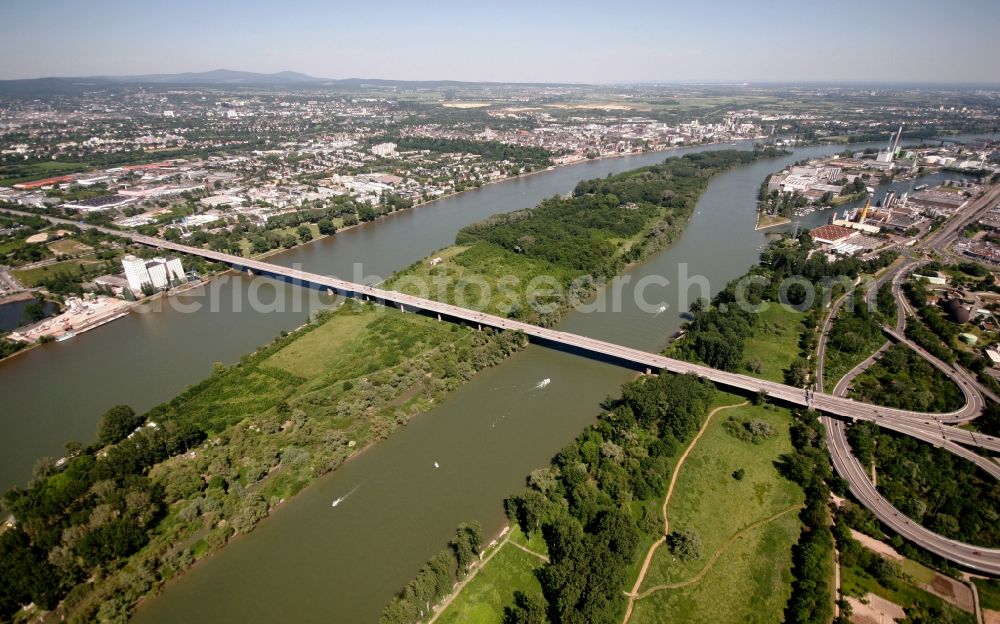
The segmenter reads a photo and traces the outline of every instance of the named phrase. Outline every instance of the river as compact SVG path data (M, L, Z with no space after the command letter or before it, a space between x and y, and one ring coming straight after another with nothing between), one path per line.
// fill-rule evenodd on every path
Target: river
M435 409L312 486L273 513L255 531L194 568L137 610L137 622L212 621L374 621L385 603L452 534L457 523L478 519L489 536L503 525L502 499L519 490L528 471L543 465L598 415L600 399L615 393L631 373L613 366L533 345L495 368L482 372ZM213 361L231 362L283 330L302 324L310 307L324 304L314 292L257 278L234 277L216 287L223 300L244 302L248 283L263 283L261 290L282 304L286 311L263 314L230 310L181 313L170 308L151 314L136 314L62 344L47 346L0 365L0 392L12 409L4 411L5 436L0 451L0 476L8 482L24 481L36 456L58 454L61 443L70 439L92 440L97 415L119 401L143 410L207 375ZM627 271L620 311L571 312L558 328L651 351L661 348L683 320L676 286L646 287L645 300L669 306L663 313L642 311L632 297L634 285L647 276L662 276L677 284L681 268L707 279L709 291L689 290L687 300L715 293L755 261L765 234L753 231L755 194L763 177L794 161L838 151L835 147L813 147L719 175L711 182L682 236L669 248ZM570 191L577 181L659 162L669 152L583 163L487 187L344 232L270 259L285 265L299 264L306 270L355 279L354 262L364 262L364 274L385 277L453 241L458 228L493 214L532 206L545 197ZM823 213L814 213L801 219L807 228L826 220ZM197 293L179 298L181 303L205 302ZM334 509L329 502L353 490L353 494ZM542 390L535 386L545 377L552 382Z
M201 564L138 609L135 622L216 621L267 622L283 620L353 622L374 622L384 605L451 536L462 521L480 520L486 536L495 534L503 524L502 499L522 488L527 473L548 464L552 456L598 416L599 402L632 376L628 370L534 345L495 368L481 373L436 408L300 494L260 525L251 535ZM676 287L649 286L644 299L669 306L663 313L642 312L632 296L633 287L646 276L663 276L676 284L683 263L691 274L704 276L711 288L707 294L692 288L687 300L714 293L753 263L766 236L754 231L756 194L762 177L797 159L830 152L833 148L810 148L781 159L764 161L720 175L711 182L682 236L669 248L626 272L620 311L570 313L557 328L642 349L658 350L683 321ZM534 200L570 190L578 178L574 175L551 181L541 176L520 181L522 185L545 184L545 191L526 193ZM657 157L600 163L621 170L663 158ZM355 489L354 493L334 509L329 502ZM535 386L546 377L552 382L542 390ZM597 297L612 300L607 289ZM825 219L816 212L805 219ZM520 207L514 200L504 210Z
M76 440L87 443L95 440L98 417L109 408L123 402L141 413L209 375L214 362L231 363L274 338L280 332L302 325L310 310L325 304L316 292L265 279L252 280L232 273L211 283L211 292L201 289L146 305L126 317L80 335L67 342L46 344L0 363L0 395L4 409L0 413L0 491L29 480L34 462L42 456L61 457L65 442ZM362 263L363 275L386 277L452 242L459 228L494 214L531 207L544 198L570 191L579 180L605 175L659 162L675 151L585 162L491 185L383 218L274 256L269 261L345 278L355 278L355 263ZM274 302L273 312L254 314L248 301L251 295L266 303ZM195 311L178 311L178 307L199 306ZM210 301L220 303L216 312ZM718 149L723 146L692 149Z

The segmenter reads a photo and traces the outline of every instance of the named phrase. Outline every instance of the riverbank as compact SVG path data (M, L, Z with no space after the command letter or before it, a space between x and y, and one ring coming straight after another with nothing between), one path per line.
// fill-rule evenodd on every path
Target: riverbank
M753 230L758 231L782 225L786 225L792 222L790 218L767 214L762 211L758 210L758 215L756 224Z
M355 382L344 382L343 387L335 392L338 396L325 400L321 400L323 393L331 391L327 385L322 391L318 386L310 389L308 380L312 374L323 371L323 378L328 384L335 379L339 384L342 379L360 378L356 375L316 370L316 354L291 354L284 358L290 367L271 361L271 357L281 359L270 347L262 353L255 354L251 359L240 364L234 369L249 366L242 375L224 370L218 380L200 384L193 389L194 394L186 393L182 397L182 406L191 401L195 401L192 418L199 427L212 431L221 431L226 427L233 426L228 419L238 417L242 419L246 418L247 409L236 409L237 405L230 405L228 400L221 404L214 400L210 402L214 407L207 405L199 405L200 397L218 395L220 399L225 399L230 393L226 389L212 390L213 386L228 379L230 383L235 383L236 379L233 375L240 379L241 397L240 403L249 401L252 412L263 408L265 414L269 414L271 409L268 405L273 404L275 410L283 410L292 417L287 422L292 423L293 430L298 423L296 415L301 409L302 417L310 421L314 418L339 420L346 416L359 415L360 406L354 407L339 396L340 391L347 392L353 389ZM231 523L219 525L217 514L213 516L216 527L204 529L205 534L183 552L167 556L166 552L157 552L157 556L164 557L170 561L157 568L162 570L161 579L166 580L174 576L171 570L184 568L183 564L187 556L196 559L226 543L232 535L246 532L239 526L249 518L255 518L259 515L266 515L271 506L267 502L274 500L280 501L286 500L301 489L308 480L301 482L297 480L284 488L272 489L275 487L265 485L258 493L260 497L252 508L246 508L252 503L244 501L233 512L237 516L230 516ZM387 335L384 327L378 333L378 343L376 347L365 340L364 348L347 349L347 354L332 354L325 357L357 359L359 353L366 353L368 357L375 357L380 353L397 359L387 361L383 359L383 365L397 361L409 370L426 368L423 366L415 366L410 362L406 352ZM373 439L384 439L397 425L408 420L408 412L418 413L423 409L407 409L405 402L400 407L370 422L366 429ZM308 396L301 397L302 402L276 398L279 394L274 386L276 381L295 387L304 385L298 377L307 380L305 384ZM496 355L481 354L476 360L476 367L488 365L509 354L512 344L508 338L505 346L501 336L500 341L492 352ZM105 602L113 596L122 596L114 602L120 607L127 607L129 598L136 600L135 589L131 587L116 587L102 598ZM705 163L727 162L728 158L744 159L748 157L746 152L722 152L704 158ZM171 409L164 414L155 410L148 416L158 422L186 421L186 417L177 414ZM227 434L230 442L219 447L219 452L231 453L234 458L242 456L241 445L232 438L232 434ZM462 379L469 379L474 369L464 374L460 368L454 372L447 366L443 366L443 379L451 378L457 375ZM685 200L680 206L693 207L695 199L705 188L704 183L690 188L686 191L694 194L690 201ZM303 336L297 335L293 344L301 346L317 340L308 338L315 335L316 329ZM628 175L614 179L606 184L634 184L632 178ZM315 348L329 350L331 344L338 344L334 339L319 340ZM370 389L381 396L378 385L365 377L363 389ZM241 475L236 483L244 488L256 486L257 481L244 482L246 475ZM648 219L639 218L637 214L633 219L640 230L647 224ZM680 214L670 211L671 222L685 223ZM196 519L203 510L204 503L198 502L194 511L190 512ZM636 213L634 209L618 206L612 211L617 214L624 210L628 214ZM322 463L326 467L313 475L313 478L335 468ZM582 201L586 202L591 200L567 200L568 205L573 205L578 211L581 207L575 205ZM472 340L478 340L485 334L478 332L471 332ZM266 356L271 364L262 368L259 360ZM253 396L247 396L244 391L246 387L254 388ZM278 374L273 370L275 364L285 372ZM314 450L309 452L316 458L324 456ZM158 479L158 467L149 474ZM626 246L621 250L622 254L628 253L632 248ZM260 404L261 392L266 393L264 404ZM260 469L251 469L248 474L260 474ZM436 326L441 327L428 319L420 319ZM605 193L594 193L594 197L603 197ZM170 460L168 464L179 461L183 464L186 460ZM469 362L469 358L460 358L461 363ZM648 217L656 213L650 207ZM207 459L202 459L198 464L202 466ZM405 314L405 318L420 318ZM224 473L222 483L226 482L227 477ZM318 464L310 463L314 470ZM260 483L269 482L268 477ZM265 471L269 475L273 468ZM210 489L212 479L208 479ZM226 488L226 493L230 493L230 488ZM455 328L448 331L454 333ZM174 533L178 538L182 535ZM85 604L78 608L86 608ZM641 257L637 252L635 257ZM284 409L281 404L287 405ZM282 457L281 464L285 463ZM690 214L690 208L686 211Z
M500 500L521 485L523 473L548 462L554 452L592 420L597 404L629 376L628 371L534 346L503 367L483 373L436 408L432 418L420 419L369 451L364 458L331 474L254 532L254 540L243 540L143 609L142 621L163 622L185 617L238 616L254 622L291 617L312 621L335 609L347 621L372 621L392 591L404 584L430 553L448 540L455 525L472 517L482 520L490 533L500 526ZM176 391L202 378L210 361L233 362L262 343L260 337L302 325L303 313L288 313L301 288L258 280L287 304L284 313L234 315L222 313L134 315L113 334L134 347L112 361L88 357L110 333L93 334L52 360L45 349L27 362L65 380L84 379L89 391L79 392L73 421L57 426L63 437L89 439L96 418L81 418L120 400L148 409L148 396L164 402ZM530 183L499 185L407 215L394 214L378 227L348 232L338 240L301 248L309 253L284 256L281 263L300 263L305 270L350 275L353 262L364 261L367 274L386 275L451 242L458 227L502 210L516 209L571 190L581 176L591 178L659 161L651 157L590 162L534 177ZM773 164L763 162L713 182L686 230L666 251L628 270L633 281L648 275L673 275L678 262L690 263L692 271L721 286L756 259L760 238L751 234L753 219L746 202ZM648 288L649 297L663 297L671 312L658 315L632 308L631 286L626 286L623 311L568 314L560 329L655 351L677 327L681 306L673 289ZM47 394L19 406L20 388L31 388L31 379L18 371L4 374L14 414L31 414L33 418L11 420L14 433L27 436L25 425L53 423ZM242 274L219 292L222 301L239 300L232 293L250 280ZM331 513L330 502L364 481L362 489ZM155 363L155 385L137 374ZM274 574L248 576L241 571L266 567ZM530 390L547 376L553 381L545 391ZM32 445L28 465L46 451ZM440 460L441 470L434 470L427 458ZM227 599L248 593L258 599ZM73 363L90 365L80 374ZM115 391L102 386L113 378ZM44 439L42 431L25 439ZM143 393L128 393L137 384ZM390 569L378 562L394 561Z
M170 514L158 521L148 543L128 559L129 565L155 571L156 582L148 586L128 572L119 572L116 559L101 563L104 573L78 586L57 611L61 616L89 620L127 611L136 600L238 537L253 530L257 523L309 484L429 408L481 369L496 363L525 344L523 337L461 329L415 315L405 315L365 305L347 305L247 356L236 367L219 367L213 376L144 416L158 427L113 446L103 464L112 466L133 445L145 446L145 437L201 430L211 440L219 436L229 441L190 446L191 450L139 468L161 491ZM102 449L98 445L73 458L55 475L77 481L90 479L81 467ZM30 530L38 509L14 503L19 530ZM77 525L72 518L58 514L45 517L49 527L58 532ZM46 485L44 476L27 493L29 500ZM75 575L75 563L56 572ZM88 533L100 528L101 524L79 528Z

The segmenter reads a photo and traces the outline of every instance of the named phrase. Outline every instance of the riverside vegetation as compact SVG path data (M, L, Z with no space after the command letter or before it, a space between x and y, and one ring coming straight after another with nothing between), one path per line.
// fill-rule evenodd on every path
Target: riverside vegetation
M811 254L813 243L807 233L795 239L786 238L773 242L762 252L760 261L743 277L731 282L709 302L697 302L691 311L694 318L684 325L685 335L670 346L667 353L674 357L704 363L715 368L769 378L802 388L814 377L814 361L808 357L816 349L816 331L824 310L825 301L842 276L852 280L862 273L872 273L892 262L897 255L889 252L867 261L851 257L828 262L824 254ZM786 348L776 357L765 361L757 354L770 351L767 344L774 341L775 333L782 333ZM811 299L803 283L791 281L782 296L782 283L790 277L802 277L814 286L814 295ZM745 289L746 309L738 303L737 285L747 277L754 278ZM781 328L768 322L769 315L779 315ZM767 309L759 313L750 309L762 305ZM781 370L774 370L776 364L785 364ZM775 306L785 311L772 311Z
M771 149L751 151L727 150L688 154L659 164L604 178L580 181L570 197L547 199L534 208L498 215L460 230L454 246L436 254L440 262L419 261L395 277L388 286L402 292L448 302L544 326L553 325L573 302L585 299L598 284L619 274L627 264L640 260L670 243L682 230L710 179L724 170L785 153Z
M521 334L470 331L413 315L383 314L352 303L317 319L228 367L217 365L214 375L138 419L123 407L107 418L118 422L116 434L88 447L71 442L62 461L41 460L29 488L12 488L3 501L17 522L0 536L0 614L11 617L28 601L76 621L121 619L139 599L237 535L248 532L275 507L317 477L335 468L365 443L380 440L482 368L498 362L527 343ZM680 229L712 174L777 152L728 151L689 155L623 175L581 183L572 199L547 201L537 210L479 228L473 236L493 238L489 245L522 258L542 259L544 244L528 245L524 254L504 249L502 237L518 230L540 242L552 243L558 254L543 260L549 266L607 275L665 243ZM139 425L122 440L118 437L133 424ZM643 218L624 218L634 212Z
M636 577L648 546L667 537L665 555L654 559L655 578L688 580L676 584L681 594L671 594L673 585L655 586L636 604L635 621L689 620L701 613L705 621L784 621L818 624L832 619L833 542L826 481L832 477L822 429L814 413L797 413L767 405L737 407L732 417L713 422L681 474L679 510L666 536L661 511L663 496L680 455L702 425L711 407L739 402L737 397L717 392L710 383L688 374L641 377L622 386L622 398L606 403L607 410L571 444L557 454L549 467L532 471L525 490L504 501L513 534L530 545L536 555L502 545L476 578L476 596L488 598L489 604L469 605L464 590L441 615L441 621L456 621L457 612L470 617L467 621L518 624L619 622L625 612L627 588ZM739 610L718 611L719 597L734 590L724 568L731 565L755 579L732 604L741 603ZM396 605L413 593L409 590L383 613L382 623L411 622L426 616L427 603L416 603L401 617ZM733 503L724 513L712 513L710 501L723 491ZM679 595L681 602L660 600ZM733 549L736 559L724 559ZM420 574L429 577L430 566Z
M4 505L18 523L0 534L0 617L11 618L29 601L75 621L118 620L141 598L236 536L248 532L276 506L321 475L336 468L365 444L382 439L483 368L497 363L527 343L523 335L474 330L352 303L321 315L294 333L282 336L231 367L217 365L213 375L141 417L122 405L102 417L98 443L87 446L69 443L64 464L41 460L29 488L13 488L4 496Z

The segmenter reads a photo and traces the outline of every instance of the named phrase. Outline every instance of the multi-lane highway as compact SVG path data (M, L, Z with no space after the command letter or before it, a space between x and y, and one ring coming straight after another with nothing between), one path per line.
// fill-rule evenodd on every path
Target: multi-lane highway
M988 549L955 541L936 534L911 520L885 500L872 483L864 468L851 452L846 439L845 424L825 415L823 419L827 431L829 447L834 468L849 484L851 492L864 506L872 511L881 522L900 535L922 547L963 567L990 574L1000 574L1000 549Z
M1000 549L988 549L952 540L926 529L897 510L880 494L862 465L851 452L844 423L824 415L823 420L827 432L828 444L835 469L848 483L852 494L887 526L899 534L928 550L962 566L991 574L1000 574ZM897 303L897 317L895 326L884 326L883 331L892 339L913 349L960 386L966 399L966 407L977 413L985 406L983 394L996 401L997 397L962 368L945 364L908 339L904 334L907 316L913 312L901 292L901 285L907 274L927 262L905 257L900 266L880 277L867 291L866 302L871 306L880 287L891 279L893 295ZM956 443L968 444L970 440L979 440L970 444L997 451L995 440L977 433L945 425L939 420L927 419L921 422L901 423L896 421L874 420L881 426L916 438L943 448L974 463L985 472L1000 480L1000 466L992 458L984 457ZM995 202L1000 189L995 189L973 205L961 218L955 218L925 240L922 247L933 249L950 244L957 232ZM833 395L844 396L852 380L872 363L888 345L884 345L877 352L850 371L837 383ZM819 342L817 367L822 371L829 328L844 299L832 308L824 323Z

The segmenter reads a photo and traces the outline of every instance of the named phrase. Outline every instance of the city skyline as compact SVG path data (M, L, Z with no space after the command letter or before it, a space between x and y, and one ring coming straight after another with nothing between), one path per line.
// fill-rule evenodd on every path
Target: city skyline
M216 2L182 2L145 8L141 15L119 0L104 0L83 8L61 0L0 8L0 55L18 62L0 64L0 79L66 76L108 76L209 71L220 68L266 73L290 70L328 79L447 80L479 82L610 83L733 82L895 82L986 84L1000 82L1000 72L991 61L1000 55L1000 45L988 31L1000 18L1000 6L980 0L968 0L950 20L936 19L939 5L926 1L872 5L856 2L839 4L836 13L822 7L779 2L762 7L724 0L710 6L662 6L640 1L609 15L603 7L588 2L569 8L513 3L502 7L466 7L449 1L428 10L391 2L377 7L300 2L281 13L265 2L246 2L238 15ZM927 45L902 44L903 38L919 32Z

